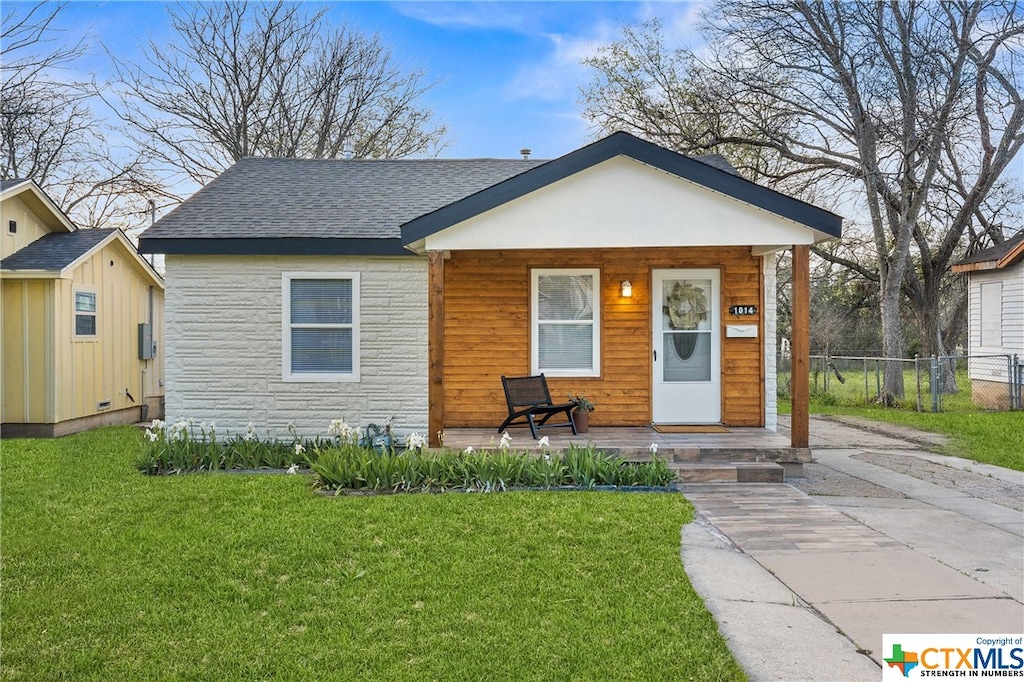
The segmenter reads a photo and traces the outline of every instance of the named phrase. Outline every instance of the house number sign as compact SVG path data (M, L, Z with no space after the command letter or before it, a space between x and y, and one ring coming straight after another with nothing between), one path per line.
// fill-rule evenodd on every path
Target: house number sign
M729 307L729 314L736 316L751 316L757 314L757 305L735 305Z

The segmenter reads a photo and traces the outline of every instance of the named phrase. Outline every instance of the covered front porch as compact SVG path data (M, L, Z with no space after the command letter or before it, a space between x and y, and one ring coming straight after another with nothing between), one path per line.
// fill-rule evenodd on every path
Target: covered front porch
M505 416L501 377L547 376L553 403L579 394L598 405L587 440L604 449L646 457L653 442L664 457L741 461L800 461L807 444L805 368L808 354L809 244L840 235L840 217L756 185L735 174L623 134L617 134L402 225L403 246L428 258L428 430L431 446L439 445L439 433L448 430L445 446L487 448L500 437L493 429ZM775 254L790 248L793 254L789 333L793 366L793 426L789 440L772 431L777 413L774 362L777 340ZM652 423L723 425L720 433L658 433L646 426ZM553 431L548 438L556 448L572 439Z

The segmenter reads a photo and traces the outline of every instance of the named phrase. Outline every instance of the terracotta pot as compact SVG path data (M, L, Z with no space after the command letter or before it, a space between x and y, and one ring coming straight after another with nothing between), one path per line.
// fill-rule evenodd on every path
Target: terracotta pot
M575 410L573 414L573 418L576 426L577 433L587 433L589 429L589 425L590 411Z

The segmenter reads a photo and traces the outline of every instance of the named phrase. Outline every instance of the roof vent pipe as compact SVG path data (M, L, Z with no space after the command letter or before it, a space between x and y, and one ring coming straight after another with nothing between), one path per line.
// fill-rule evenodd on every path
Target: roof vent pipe
M522 155L523 160L528 160L530 155L532 151L530 148L524 148L520 150L520 154Z
M151 226L155 224L156 208L156 202L152 199L147 200L147 207L150 214L151 222Z

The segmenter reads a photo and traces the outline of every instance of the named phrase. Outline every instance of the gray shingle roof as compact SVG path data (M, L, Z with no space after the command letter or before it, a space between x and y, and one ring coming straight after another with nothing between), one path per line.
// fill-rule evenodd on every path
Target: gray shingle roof
M735 168L722 154L708 154L697 156L692 158L705 164L727 172L733 175L739 175Z
M11 188L19 185L27 181L24 179L2 179L0 182L0 191L5 191Z
M142 239L320 238L379 239L399 239L401 224L545 163L541 160L451 159L402 160L327 160L250 158L239 161L142 234Z
M67 233L49 233L0 261L0 269L7 271L14 270L31 270L60 271L82 256L117 230L115 227L110 229L82 229Z
M1024 231L1021 232L998 245L983 250L960 261L957 265L963 265L993 261L997 261L1012 250L1022 241L1024 241Z

